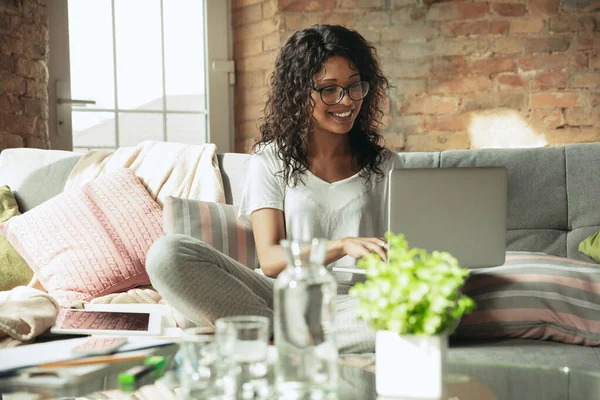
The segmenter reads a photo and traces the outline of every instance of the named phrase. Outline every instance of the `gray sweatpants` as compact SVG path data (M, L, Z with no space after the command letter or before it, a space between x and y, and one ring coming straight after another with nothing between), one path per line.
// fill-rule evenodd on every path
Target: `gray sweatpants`
M168 303L188 319L198 324L212 326L218 318L237 315L253 315L266 316L273 322L273 280L241 264L198 239L183 235L173 234L158 239L147 254L146 265L152 284ZM336 331L335 339L340 353L362 353L375 351L375 332L364 322L356 319L355 311L358 301L347 293L348 287L340 284L336 301L336 315L335 319Z

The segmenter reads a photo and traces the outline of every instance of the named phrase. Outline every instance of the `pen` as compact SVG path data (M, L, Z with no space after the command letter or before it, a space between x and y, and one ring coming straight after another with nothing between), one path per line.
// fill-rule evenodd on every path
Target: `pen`
M49 368L66 367L86 365L94 364L109 363L113 363L125 361L132 361L143 360L148 356L143 354L136 355L126 355L128 356L118 355L91 357L73 360L54 362L40 364L38 368Z

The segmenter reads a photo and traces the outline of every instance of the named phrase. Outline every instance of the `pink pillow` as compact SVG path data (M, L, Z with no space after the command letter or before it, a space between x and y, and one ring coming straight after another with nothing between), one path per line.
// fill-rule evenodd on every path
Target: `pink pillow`
M150 196L135 174L130 169L123 169L97 178L81 187L64 192L47 201L22 215L14 217L0 225L0 233L6 237L33 270L44 287L64 307L77 300L87 300L150 283L145 267L145 257L150 247L163 233L161 224L162 212L160 207Z

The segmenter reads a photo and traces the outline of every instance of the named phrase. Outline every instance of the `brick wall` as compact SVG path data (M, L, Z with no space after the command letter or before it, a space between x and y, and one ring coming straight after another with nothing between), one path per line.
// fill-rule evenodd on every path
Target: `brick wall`
M235 150L239 152L247 151L258 131L257 126L257 121L265 102L264 96L267 90L266 80L274 63L278 49L283 40L283 16L278 11L278 0L232 0L232 14L234 58L236 62L236 78L234 111L235 119Z
M19 147L49 148L48 119L48 93L47 89L48 79L48 21L45 0L0 0L0 149Z
M273 63L277 47L294 31L314 23L340 24L356 29L377 47L386 74L395 88L390 90L390 100L386 115L385 143L396 150L417 151L487 147L514 147L565 144L600 140L600 0L471 0L455 1L430 0L233 0L234 49L237 68L236 105L236 151L245 151L257 131L257 120L264 101L262 97L266 91L265 78Z

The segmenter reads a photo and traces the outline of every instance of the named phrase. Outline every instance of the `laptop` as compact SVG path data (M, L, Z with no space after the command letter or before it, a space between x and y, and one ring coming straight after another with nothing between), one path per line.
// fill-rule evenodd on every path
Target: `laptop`
M492 267L504 264L506 249L507 211L507 170L503 167L466 167L456 168L395 169L390 171L388 197L388 230L396 234L403 233L410 247L423 248L430 252L434 250L446 251L453 255L464 268Z

